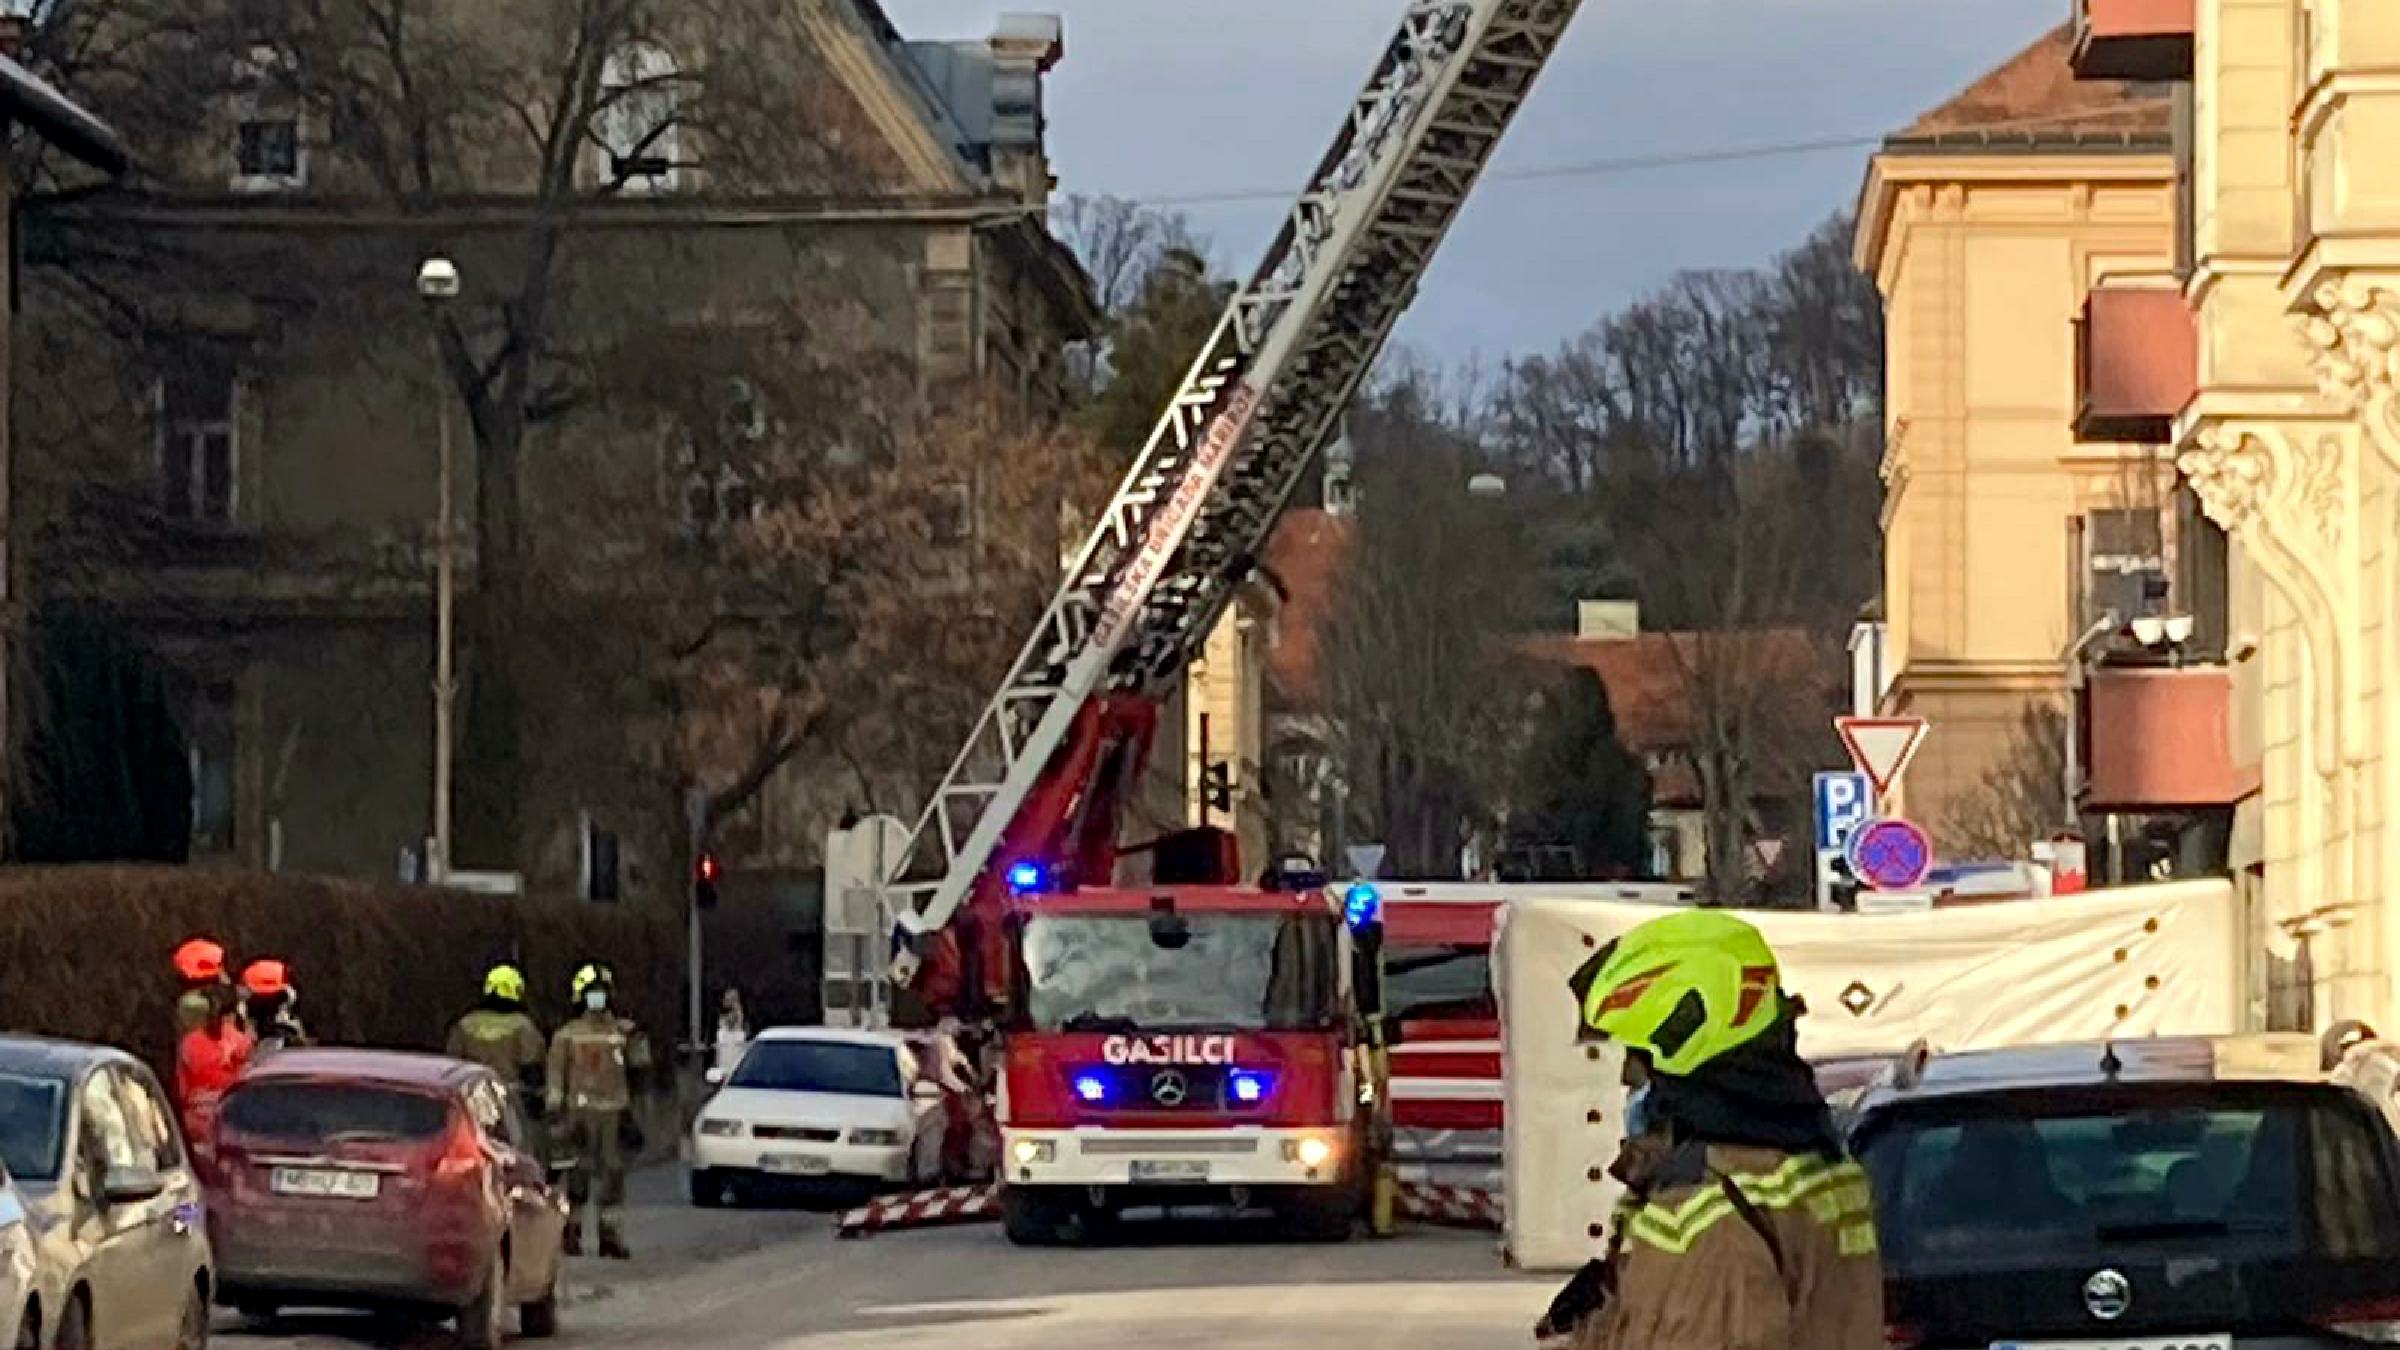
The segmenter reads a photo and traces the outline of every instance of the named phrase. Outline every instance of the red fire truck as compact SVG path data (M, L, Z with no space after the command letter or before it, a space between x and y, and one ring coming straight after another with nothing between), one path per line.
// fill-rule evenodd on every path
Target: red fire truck
M1362 1069L1350 935L1317 876L1291 871L1289 889L1195 886L1044 893L1033 869L1024 870L1025 888L1008 906L1019 968L1006 1018L1001 1096L1004 1220L1012 1240L1040 1244L1078 1225L1089 1231L1128 1208L1200 1205L1271 1209L1302 1237L1347 1237L1381 1152L1372 1114L1359 1109Z
M1147 880L1119 888L1119 825L1139 781L1160 710L1246 583L1299 479L1329 440L1501 138L1559 43L1581 0L1406 0L1400 24L1251 281L1238 291L927 806L887 887L896 923L892 977L925 1012L1002 1028L1003 1205L1012 1237L1041 1242L1138 1201L1192 1194L1273 1200L1300 1220L1343 1232L1376 1143L1359 1110L1360 1045L1373 1037L1374 990L1352 982L1348 934L1374 935L1373 889L1337 903L1305 866L1279 869L1247 888L1228 835L1202 828L1149 843Z
M1512 900L1532 896L1556 900L1588 899L1668 905L1693 903L1693 889L1673 883L1427 883L1387 881L1378 885L1382 918L1383 1010L1390 1027L1389 1084L1395 1159L1402 1177L1498 1188L1504 1124L1501 1028L1490 963L1503 907Z

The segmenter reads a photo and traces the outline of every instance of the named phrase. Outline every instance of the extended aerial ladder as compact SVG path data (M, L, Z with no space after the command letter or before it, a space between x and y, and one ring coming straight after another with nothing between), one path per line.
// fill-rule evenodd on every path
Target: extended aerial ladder
M1118 820L1148 748L1159 696L1192 662L1248 574L1309 461L1328 438L1414 294L1433 256L1582 0L1409 0L1401 25L1250 282L1237 293L915 827L898 869L887 879L896 921L892 975L937 1005L974 1004L1005 977L1008 958L997 918L1012 861L1039 858L1105 884L1114 863Z

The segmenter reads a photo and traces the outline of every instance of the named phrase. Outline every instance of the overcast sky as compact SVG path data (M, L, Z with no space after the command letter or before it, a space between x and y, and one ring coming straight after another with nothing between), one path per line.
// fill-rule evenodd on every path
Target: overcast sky
M1498 156L1499 173L1663 154L1880 135L1938 103L2066 17L2066 0L1590 0ZM882 0L909 37L981 37L1003 10L1051 10L1065 16L1068 56L1049 83L1050 144L1062 191L1152 200L1299 187L1403 9L1402 0ZM1398 336L1413 348L1448 360L1547 349L1680 269L1758 264L1857 197L1867 150L1844 148L1745 161L1485 184L1468 206ZM1247 275L1283 209L1269 201L1183 205L1221 265Z

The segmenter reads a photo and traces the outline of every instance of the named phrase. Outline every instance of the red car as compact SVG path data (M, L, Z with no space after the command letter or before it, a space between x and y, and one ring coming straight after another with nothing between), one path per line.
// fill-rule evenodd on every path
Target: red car
M435 1056L366 1050L289 1049L253 1064L223 1099L209 1167L208 1222L218 1259L219 1301L261 1319L289 1306L389 1309L456 1318L462 1343L478 1349L499 1344L512 1306L527 1338L554 1335L567 1206L533 1152L518 1107L495 1075L477 1065Z

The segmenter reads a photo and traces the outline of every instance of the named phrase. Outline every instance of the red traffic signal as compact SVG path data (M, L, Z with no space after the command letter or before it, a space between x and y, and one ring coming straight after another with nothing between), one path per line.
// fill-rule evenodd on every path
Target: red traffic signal
M712 853L704 852L697 858L694 869L692 899L696 908L707 909L715 907L718 899L718 885L722 871L721 861Z

